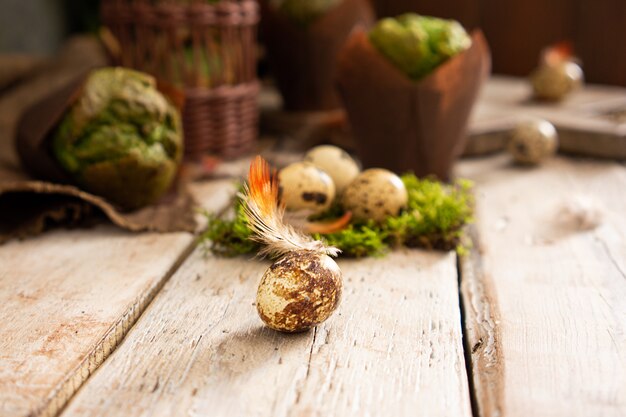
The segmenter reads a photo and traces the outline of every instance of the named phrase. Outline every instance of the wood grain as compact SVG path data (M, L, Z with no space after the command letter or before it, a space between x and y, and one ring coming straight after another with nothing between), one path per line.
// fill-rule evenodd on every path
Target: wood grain
M626 2L619 0L605 0L601 1L579 0L576 3L577 21L575 39L576 51L584 62L585 75L588 80L599 83L626 86L626 54L614 52L623 48L623 41L626 37Z
M538 169L525 169L509 165L507 158L494 158L485 162L465 164L460 171L478 181L477 223L478 241L477 256L470 257L463 268L462 289L466 319L468 346L471 352L474 385L480 416L622 416L626 414L626 305L623 300L626 296L626 171L623 165L557 158ZM561 207L577 195L586 196L602 213L602 224L594 230L581 231L566 223Z
M40 237L21 242L14 241L0 247L0 344L0 416L51 416L56 414L79 387L115 348L140 314L192 248L194 240L193 236L185 233L167 234L132 234L115 229L111 226L99 226L92 230L50 232ZM206 208L219 209L229 201L233 188L229 182L216 182L195 187Z
M338 312L327 322L310 332L292 335L280 334L264 328L253 306L258 280L268 264L254 260L213 258L199 249L174 275L137 323L121 346L87 383L70 403L63 416L147 415L274 416L373 416L382 415L470 416L469 394L462 350L455 255L412 251L395 252L383 259L339 261L345 277L344 299Z

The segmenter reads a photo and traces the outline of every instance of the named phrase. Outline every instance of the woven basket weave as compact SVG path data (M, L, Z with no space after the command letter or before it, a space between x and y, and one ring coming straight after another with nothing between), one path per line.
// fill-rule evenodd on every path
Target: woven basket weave
M209 5L206 1L126 0L102 0L102 20L120 44L119 63L124 66L135 68L152 74L156 77L184 90L186 99L183 113L186 153L190 158L209 153L227 157L237 156L250 150L255 144L258 132L258 115L257 100L259 85L256 76L256 30L259 19L259 10L255 0L223 0Z

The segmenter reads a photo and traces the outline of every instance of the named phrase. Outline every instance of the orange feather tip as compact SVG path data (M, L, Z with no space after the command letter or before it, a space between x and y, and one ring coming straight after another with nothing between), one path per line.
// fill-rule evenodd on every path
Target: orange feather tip
M557 65L562 62L574 59L574 51L572 43L569 41L562 41L549 46L543 49L541 53L541 63L548 65Z
M266 160L258 155L251 161L248 178L248 196L257 204L263 215L271 215L278 205L278 194L279 192L278 179L275 171L271 170L269 165Z
M321 222L317 222L307 223L305 228L307 233L311 233L328 234L337 232L342 230L346 228L349 224L352 218L352 212L348 211L341 217L337 219L329 221Z

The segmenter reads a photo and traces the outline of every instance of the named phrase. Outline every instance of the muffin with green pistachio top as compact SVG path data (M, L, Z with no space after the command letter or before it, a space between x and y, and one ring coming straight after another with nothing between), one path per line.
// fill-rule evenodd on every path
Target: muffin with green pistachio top
M94 71L89 75L78 98L61 121L53 135L53 152L58 162L84 190L104 197L125 209L135 209L153 203L166 192L174 180L182 155L183 142L181 123L177 109L157 90L155 79L147 74L124 68L103 68Z
M399 69L411 78L416 80L422 78L448 59L467 49L471 46L471 39L463 27L456 21L408 13L394 18L386 18L379 21L369 34L370 42Z

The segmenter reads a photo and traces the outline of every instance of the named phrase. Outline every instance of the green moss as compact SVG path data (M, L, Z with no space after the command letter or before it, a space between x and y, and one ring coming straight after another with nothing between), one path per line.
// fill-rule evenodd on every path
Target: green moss
M401 176L409 194L408 207L399 216L388 218L384 226L389 235L390 240L397 244L401 244L412 247L422 247L446 250L454 249L461 241L463 233L463 226L472 222L474 200L472 192L473 184L468 180L459 180L451 185L444 184L434 180L426 179L421 180L410 174Z
M459 180L452 184L446 184L430 179L418 179L414 174L404 174L402 178L409 196L407 209L397 216L387 218L383 224L377 224L371 221L351 224L348 228L335 233L323 235L313 235L317 239L322 239L330 245L340 248L343 256L352 257L383 256L391 247L404 246L443 250L455 250L462 255L469 246L464 234L464 226L472 221L474 201L472 192L473 184L467 180ZM209 226L202 238L214 252L230 256L252 253L257 251L259 247L257 243L250 240L250 233L243 211L242 202L238 199L234 206L235 216L230 220L224 220L209 214ZM329 211L316 217L315 220L326 220L340 217L343 213L341 207L334 205Z
M208 220L208 227L201 236L201 240L212 252L229 257L256 252L259 248L259 244L250 239L251 234L244 216L243 215L243 209L240 204L233 220L224 220L216 217L214 214L206 213Z
M384 230L372 223L352 225L341 231L335 233L324 235L314 234L315 239L323 240L328 244L342 249L342 256L353 257L357 258L369 256L381 256L385 254L388 249L388 245L385 241L387 236Z

